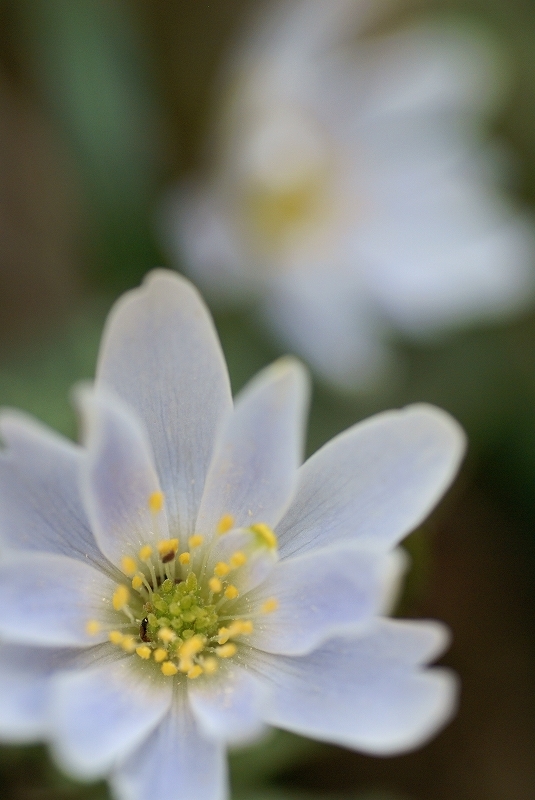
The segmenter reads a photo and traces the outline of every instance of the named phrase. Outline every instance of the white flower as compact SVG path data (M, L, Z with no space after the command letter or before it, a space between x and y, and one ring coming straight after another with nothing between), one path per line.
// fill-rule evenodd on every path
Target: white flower
M211 175L208 181L181 187L166 213L166 236L174 255L215 300L257 297L259 315L288 348L303 355L326 379L350 387L367 387L384 375L391 355L386 339L395 331L416 339L428 338L477 319L502 317L531 302L535 271L533 226L495 187L498 160L482 142L483 125L498 97L498 69L488 46L467 31L425 22L375 39L362 37L354 47L343 46L349 33L359 32L374 5L358 0L283 0L238 49L227 75L227 87L217 129Z
M85 424L84 447L70 443L18 413L5 411L0 426L6 449L0 454L0 529L4 552L0 565L0 739L12 741L48 740L62 768L81 779L107 775L120 800L219 800L226 795L225 744L252 740L268 724L371 753L390 754L420 745L442 725L454 709L455 682L446 670L424 666L444 649L447 635L438 623L389 620L380 615L399 575L396 543L425 518L455 475L465 442L460 428L446 413L425 404L380 414L340 434L299 468L308 382L301 366L288 357L267 368L244 389L233 407L224 359L210 318L194 288L172 272L155 271L141 289L130 292L115 305L105 329L95 385L78 393Z

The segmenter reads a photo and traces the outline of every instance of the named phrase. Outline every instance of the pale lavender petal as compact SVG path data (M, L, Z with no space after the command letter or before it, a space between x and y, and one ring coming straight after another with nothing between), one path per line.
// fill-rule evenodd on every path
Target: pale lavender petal
M169 800L170 792L189 800L227 800L226 760L223 746L200 735L192 715L184 692L175 692L171 710L144 743L116 768L111 777L111 781L115 796L120 800Z
M150 273L142 287L124 295L113 308L105 328L97 372L97 382L114 390L142 419L152 445L160 481L166 496L168 514L174 535L192 532L197 515L216 436L232 407L228 375L218 339L206 307L192 285L173 272L158 270Z
M0 741L8 743L27 743L43 740L49 731L48 719L51 681L55 672L65 666L72 656L72 650L49 648L39 648L3 643L0 649Z
M165 506L156 513L151 512L149 502L152 493L161 492L150 444L141 423L134 414L121 400L105 390L95 391L86 390L77 393L84 416L86 445L88 452L83 471L82 490L86 508L97 541L101 549L113 564L120 566L122 556L135 556L141 546L149 542L155 544L157 540L168 538L168 526Z
M309 655L293 658L253 651L248 660L251 667L268 682L272 694L265 718L271 724L297 733L377 755L391 755L409 750L421 745L447 722L455 709L456 683L451 673L443 668L426 669L420 666L443 649L446 640L445 629L436 623L382 620L362 637L333 639Z
M262 719L262 712L266 702L265 687L258 678L234 663L222 664L217 675L195 681L190 681L188 685L188 695L194 715L202 733L209 738L232 744L241 744L250 743L265 731L265 725Z
M0 431L7 448L0 452L0 539L5 547L16 549L58 553L74 558L95 563L105 569L109 566L96 544L81 500L78 482L83 454L81 448L20 412L4 411L0 417Z
M102 633L91 636L86 632L86 623L90 620L106 621L109 612L112 597L117 584L104 574L89 564L65 556L48 553L28 553L6 555L0 563L0 605L2 612L0 619L0 635L13 642L52 646L86 646L103 640L106 634Z
M281 557L319 547L323 547L340 540L349 540L374 547L383 551L392 547L425 519L453 480L465 449L465 436L457 422L445 412L431 405L417 404L398 411L383 412L352 427L329 442L301 467L296 495L287 513L277 527Z
M172 695L172 682L156 672L153 664L141 664L137 657L126 657L58 675L53 690L51 723L54 752L61 766L71 774L83 779L95 778L107 774L113 765L133 751L153 730L169 709Z
M294 488L297 470L302 458L304 427L308 390L306 374L302 366L292 358L282 358L254 378L237 398L235 409L218 443L208 475L197 524L197 532L212 534L222 516L228 514L232 516L237 527L246 527L253 523L262 522L274 526L287 506Z
M247 637L247 642L262 650L289 655L308 653L326 639L348 631L359 631L370 625L379 611L383 596L385 558L377 553L364 551L352 546L338 546L315 553L311 553L279 562L262 585L243 599L242 603L250 605L251 611L259 610L264 602L274 597L279 605L273 613L256 616L252 635Z

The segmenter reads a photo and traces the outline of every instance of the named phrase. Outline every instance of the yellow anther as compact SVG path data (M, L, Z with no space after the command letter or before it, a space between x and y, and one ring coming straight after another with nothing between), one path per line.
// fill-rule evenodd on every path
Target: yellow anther
M137 566L136 562L132 557L128 556L124 556L121 560L121 566L122 570L128 577L132 577L137 571Z
M145 545L140 548L139 553L139 559L144 562L148 561L151 557L153 552L153 548L149 545Z
M222 645L226 643L230 637L231 633L230 634L230 629L226 627L221 627L218 632L218 642L221 646Z
M220 561L215 565L214 570L214 574L218 577L223 577L227 575L230 571L230 567L227 563Z
M166 650L162 648L157 648L154 652L154 660L158 663L160 663L168 659L168 654Z
M208 581L209 587L212 592L216 594L221 592L222 590L222 583L220 579L214 576Z
M92 636L96 635L100 632L101 628L100 623L96 620L88 620L86 624L86 633Z
M187 673L187 677L193 679L194 679L200 676L203 672L203 668L199 665L194 665Z
M113 608L118 611L123 609L127 605L129 598L129 591L127 587L123 585L119 585L115 591L112 600Z
M151 648L146 645L143 645L136 647L136 654L141 658L147 661L150 657L152 652Z
M278 544L277 536L271 528L266 523L257 523L250 526L250 530L259 536L266 546L271 549L276 549Z
M176 665L170 661L165 661L161 666L161 672L166 676L170 677L176 675L178 671L178 669Z
M218 657L223 658L227 658L231 657L236 654L237 649L236 645L232 643L228 643L220 647L216 648L216 653Z
M176 639L176 635L170 628L164 627L159 630L158 634L158 638L165 644L169 644Z
M252 633L253 629L253 625L251 621L245 621L237 620L232 622L228 629L229 633L228 638L233 638L240 635L246 635Z
M174 559L178 546L179 542L178 538L173 538L159 541L157 546L158 550L161 560L165 563Z
M124 635L121 642L121 646L123 650L128 653L133 653L136 649L136 643L134 637L131 635Z
M108 637L110 642L115 645L121 645L121 644L123 640L123 635L120 631L114 630L113 630L109 632Z
M149 497L148 502L149 508L152 513L157 513L161 511L163 507L164 501L164 496L163 492L159 491L154 491Z
M204 539L203 535L198 534L196 534L190 537L189 536L188 543L190 548L193 549L198 547L203 544Z
M234 517L230 514L226 514L222 516L217 525L217 533L221 535L227 532L233 528L234 524Z
M135 575L132 579L132 580L131 584L133 589L137 591L138 590L143 586L143 581L140 575Z
M218 667L218 663L216 658L209 657L204 660L203 664L204 672L208 675L213 674L217 671Z
M239 593L238 589L233 585L231 583L225 590L224 595L227 599L232 600L238 597Z
M247 559L246 555L241 551L237 551L229 558L230 565L234 570L242 566L246 563Z
M190 563L190 553L188 552L183 552L179 557L178 559L181 565L186 565Z
M193 668L194 664L191 658L185 658L187 659L182 658L179 662L178 668L180 672L188 674L189 670Z
M277 598L270 598L263 603L261 607L261 612L266 614L271 613L277 609L279 604Z
M205 638L197 634L196 634L182 644L178 650L180 658L187 659L196 654L202 651L205 645Z

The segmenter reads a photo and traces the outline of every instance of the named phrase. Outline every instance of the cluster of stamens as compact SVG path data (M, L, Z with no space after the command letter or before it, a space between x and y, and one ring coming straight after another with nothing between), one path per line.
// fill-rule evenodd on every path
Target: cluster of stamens
M130 580L130 586L119 584L112 597L112 609L120 615L118 624L108 631L109 641L127 653L135 654L142 660L156 662L165 676L181 674L193 679L203 674L210 675L217 671L220 660L236 655L240 642L254 631L251 616L232 612L240 592L231 579L248 562L248 556L243 550L235 550L226 561L217 561L210 575L206 574L207 553L196 557L204 541L203 535L195 534L188 539L188 548L180 553L179 538L159 540L156 547L146 544L140 548L137 557L124 556L121 565L123 573ZM250 527L250 531L268 547L276 549L276 536L267 525L259 523ZM164 498L162 492L154 492L149 499L149 508L155 516L162 510ZM217 526L218 536L229 532L235 526L231 515L224 515ZM267 614L275 610L278 604L275 598L267 599L256 613ZM103 627L97 620L87 622L88 634L98 634Z

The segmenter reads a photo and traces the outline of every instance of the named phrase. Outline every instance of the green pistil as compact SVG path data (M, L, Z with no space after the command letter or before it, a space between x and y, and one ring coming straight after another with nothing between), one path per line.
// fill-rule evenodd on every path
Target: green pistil
M186 579L176 585L172 579L167 579L153 593L150 601L144 604L143 609L146 621L145 630L145 636L148 641L159 642L158 633L162 628L171 628L183 641L198 633L210 638L218 633L218 615L214 604L206 601L201 592L196 576L192 571Z

